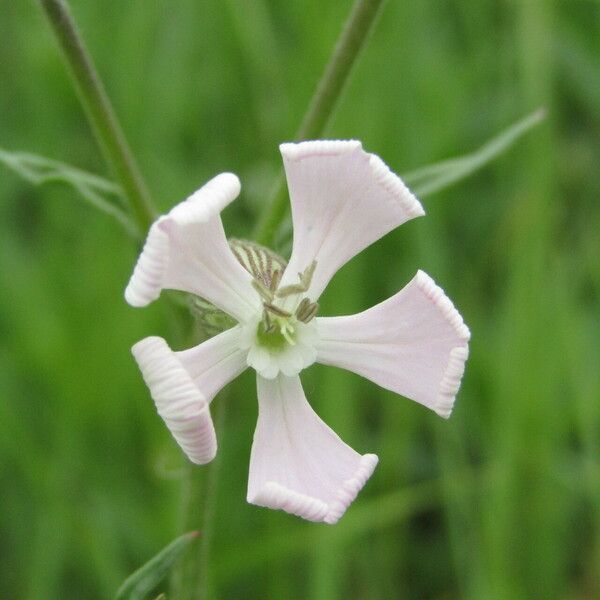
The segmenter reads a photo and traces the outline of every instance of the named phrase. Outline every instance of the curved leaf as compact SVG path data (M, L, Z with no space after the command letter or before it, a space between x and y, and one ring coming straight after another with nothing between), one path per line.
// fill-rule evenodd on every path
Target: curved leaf
M191 532L181 536L172 542L129 577L125 581L116 593L115 600L141 600L155 588L167 574L174 563L185 551L189 546L198 536L198 532Z
M118 220L126 229L129 233L136 234L136 229L127 213L123 193L120 187L111 181L64 163L26 152L11 152L0 148L0 162L24 179L34 185L40 185L52 182L64 183L70 186L94 207Z

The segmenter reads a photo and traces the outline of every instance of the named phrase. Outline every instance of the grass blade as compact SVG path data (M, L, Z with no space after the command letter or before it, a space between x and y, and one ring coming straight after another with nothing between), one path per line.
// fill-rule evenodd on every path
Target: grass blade
M191 532L181 536L168 545L160 552L143 566L129 577L118 590L114 600L143 600L145 596L153 590L167 574L174 563L185 551L189 546L198 536L198 532Z

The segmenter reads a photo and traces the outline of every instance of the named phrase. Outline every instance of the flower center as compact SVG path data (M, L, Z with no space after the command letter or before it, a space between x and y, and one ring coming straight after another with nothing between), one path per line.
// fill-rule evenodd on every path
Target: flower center
M294 346L298 323L307 324L317 315L319 304L301 296L308 291L316 265L314 260L302 273L298 273L299 283L279 287L283 273L287 265L283 259L270 250L252 242L231 239L230 246L239 263L253 276L252 284L262 299L263 309L262 319L257 331L257 340L259 344L274 349L281 348L286 342ZM290 312L289 306L294 307Z
M259 345L265 347L267 350L276 352L284 349L288 344L292 346L296 345L297 333L297 326L291 320L283 319L277 319L276 323L272 323L271 328L267 330L264 320L259 321L257 328L256 338Z
M316 345L318 333L314 319L318 311L318 304L305 296L309 289L316 263L309 265L302 273L298 273L298 283L281 286L282 275L287 266L285 260L269 250L252 242L236 240L229 240L230 246L239 263L252 275L252 284L262 300L261 312L253 319L243 325L242 347L248 348L247 363L265 378L273 378L280 372L288 376L295 375L315 361L317 356Z

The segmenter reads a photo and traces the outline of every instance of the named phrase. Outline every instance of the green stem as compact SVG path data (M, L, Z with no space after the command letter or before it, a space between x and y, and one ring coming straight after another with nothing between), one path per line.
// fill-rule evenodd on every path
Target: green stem
M129 202L131 210L141 232L145 232L156 216L149 193L131 152L101 80L87 51L65 0L39 0L42 8L52 27L76 85L82 103L93 130L106 159L122 187Z
M206 466L199 467L186 460L185 469L182 481L182 507L180 531L200 530L200 543L187 553L173 573L171 581L171 597L180 600L207 600L210 596L210 553L212 542L220 461L218 457ZM225 412L226 394L222 394L214 406L213 418L215 427L219 432L223 431Z
M367 41L385 0L356 0L331 57L319 82L306 113L295 136L296 140L319 138L325 130L332 116L350 75L351 71ZM255 239L260 243L267 246L272 244L277 229L285 217L288 206L284 176L280 175L267 208L260 219L255 232Z

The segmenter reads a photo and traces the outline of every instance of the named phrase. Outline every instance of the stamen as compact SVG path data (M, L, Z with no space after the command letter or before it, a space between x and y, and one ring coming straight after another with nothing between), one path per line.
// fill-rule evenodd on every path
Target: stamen
M284 317L288 318L292 316L292 314L274 305L269 302L264 302L263 305L266 310L280 317Z
M281 280L282 275L282 271L278 269L272 272L272 274L269 288L271 292L275 293Z
M317 303L313 303L310 305L310 309L303 322L305 323L309 323L317 314L319 309L319 304Z
M252 279L251 283L254 288L258 293L264 301L269 302L269 303L273 301L273 295L272 291L268 288L260 281L256 279Z
M306 290L303 285L295 284L285 286L277 291L276 296L282 298L287 297L291 295L298 294L305 292Z
M296 294L300 294L308 291L317 264L314 260L303 273L298 273L300 283L285 286L276 292L276 297L284 298ZM272 286L271 289L275 289Z
M269 313L265 310L264 312L263 310L263 318L262 320L265 333L272 333L276 330L276 326L272 321Z
M295 313L296 317L301 321L304 321L304 319L307 313L308 307L310 304L310 300L307 298L303 298L299 305L298 306Z
M280 328L280 332L285 339L290 345L295 346L296 342L290 334L293 334L295 331L293 327L288 323L284 323Z
M304 298L299 304L295 314L298 320L306 324L310 322L316 315L319 307L318 303L311 303L308 298Z
M309 289L312 278L317 265L317 263L314 259L311 264L307 267L303 273L298 273L300 279L301 285L305 288L304 291L306 291Z

